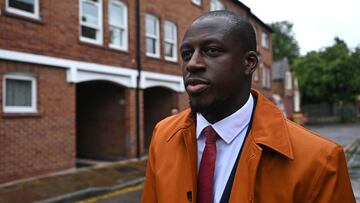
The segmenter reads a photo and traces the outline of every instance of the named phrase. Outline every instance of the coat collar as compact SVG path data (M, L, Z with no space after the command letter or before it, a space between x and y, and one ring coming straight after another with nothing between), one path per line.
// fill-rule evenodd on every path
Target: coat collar
M290 159L294 159L293 152L288 129L287 130L286 119L283 114L272 102L267 99L256 90L252 89L251 93L257 100L254 114L253 115L253 120L251 129L255 144L263 145L285 156Z
M255 111L253 114L253 118L252 125L251 129L254 141L258 145L262 145L267 147L281 154L290 159L294 159L292 147L286 123L286 119L283 114L275 105L256 90L252 88L251 92L255 99L256 97L256 104ZM169 124L168 134L167 141L170 141L173 136L180 130L186 130L184 136L192 136L196 137L195 132L196 119L195 119L194 115L190 109L188 109L175 116L175 119L171 119L173 124ZM188 139L191 140L196 142L196 139Z

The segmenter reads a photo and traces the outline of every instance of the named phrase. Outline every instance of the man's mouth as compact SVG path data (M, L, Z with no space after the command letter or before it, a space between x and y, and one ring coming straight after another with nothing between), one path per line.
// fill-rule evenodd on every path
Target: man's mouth
M201 79L187 79L185 85L186 85L186 89L188 93L194 95L199 94L205 91L209 86L209 82L205 80Z

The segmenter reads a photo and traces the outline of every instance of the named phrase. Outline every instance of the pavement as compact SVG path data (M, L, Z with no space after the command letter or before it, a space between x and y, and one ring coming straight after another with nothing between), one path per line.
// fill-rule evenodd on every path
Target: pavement
M90 167L75 169L71 169L63 172L50 174L46 176L8 183L0 185L0 203L52 203L73 202L73 199L99 194L106 193L142 183L144 180L146 165L146 159L133 159L133 160L111 163L100 164Z
M73 202L80 199L112 192L124 188L141 184L144 180L146 165L146 157L141 159L134 159L125 161L117 162L95 164L90 167L78 168L34 178L7 183L0 185L0 203L62 203ZM343 129L348 129L346 134L353 135L344 142L340 142L345 140L343 135L342 140L340 134L344 135L344 131L341 129L334 133L337 128L325 127L312 127L312 130L325 134L332 134L335 136L330 138L344 145L347 152L348 164L350 174L355 195L359 203L360 203L360 146L359 131L357 126L352 126L353 132L349 129L350 125ZM330 131L333 133L326 133Z

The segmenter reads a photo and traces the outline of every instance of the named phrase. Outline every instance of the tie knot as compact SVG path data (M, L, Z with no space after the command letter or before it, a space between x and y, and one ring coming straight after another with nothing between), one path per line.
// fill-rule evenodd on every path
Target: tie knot
M206 144L211 144L215 143L218 137L218 135L214 129L209 125L210 126L205 127L203 130L204 135L206 140Z

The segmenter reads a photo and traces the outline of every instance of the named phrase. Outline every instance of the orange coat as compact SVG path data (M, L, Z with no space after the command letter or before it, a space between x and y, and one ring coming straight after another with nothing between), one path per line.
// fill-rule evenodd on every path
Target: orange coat
M257 99L251 131L245 141L234 179L229 203L263 202L268 203L288 203L292 202L305 203L317 202L330 203L355 203L355 199L353 194L347 169L345 156L341 146L327 139L317 135L286 119L280 110L259 93L253 90L252 93ZM175 203L196 202L197 180L197 142L195 132L195 119L189 109L177 115L169 117L158 123L154 130L150 148L144 189L142 203Z

